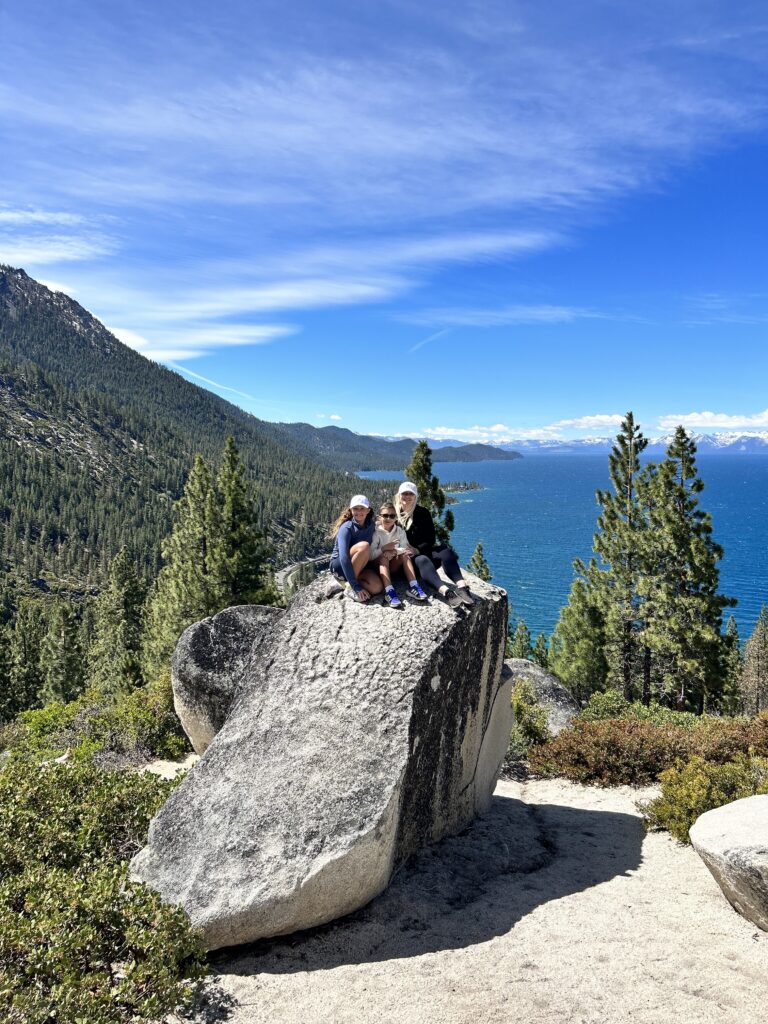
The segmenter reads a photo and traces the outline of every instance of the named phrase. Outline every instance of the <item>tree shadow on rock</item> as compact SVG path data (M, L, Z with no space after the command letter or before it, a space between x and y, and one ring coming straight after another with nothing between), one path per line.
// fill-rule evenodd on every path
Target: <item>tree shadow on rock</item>
M589 888L638 868L645 829L636 815L551 805L530 805L509 797L495 796L490 811L462 833L421 850L399 872L388 889L365 908L325 926L216 953L211 960L221 973L245 976L263 973L278 974L330 969L338 966L412 957L441 950L463 948L502 935L539 905Z

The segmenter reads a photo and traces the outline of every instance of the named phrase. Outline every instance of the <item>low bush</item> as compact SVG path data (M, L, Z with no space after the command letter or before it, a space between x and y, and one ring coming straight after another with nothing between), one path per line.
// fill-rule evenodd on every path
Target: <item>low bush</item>
M60 758L41 757L74 727L82 708L73 713L70 705L57 705L25 716L24 739L8 752L0 772L0 1019L9 1024L134 1024L159 1020L191 999L205 963L200 941L182 910L164 905L154 892L129 882L127 860L145 843L149 820L175 785L143 772L106 770L95 763L94 754L103 752L102 742L85 738Z
M732 760L738 754L768 756L768 715L763 714L754 719L704 719L696 728L631 719L614 719L602 721L575 721L572 729L564 731L548 743L531 746L529 753L531 771L544 776L562 775L575 781L604 785L645 784L655 782L663 771L673 766L676 761L698 756L709 762L722 763Z
M517 681L513 689L511 698L514 720L514 725L526 747L535 743L540 744L546 742L549 737L546 711L539 703L534 689L529 681L522 679Z
M720 764L710 762L699 756L692 757L686 764L679 764L660 773L661 795L646 805L644 810L647 826L651 829L666 830L682 842L690 842L689 830L699 816L707 811L739 799L757 794L768 794L768 758L749 757L741 753L732 761Z
M51 758L84 745L88 752L95 754L100 765L113 767L142 764L155 757L177 759L191 749L174 712L170 680L147 685L114 699L105 697L95 690L88 690L77 700L67 704L53 703L41 709L22 713L16 721L8 746Z
M645 721L660 725L673 725L685 728L694 728L711 719L707 716L698 716L692 713L673 710L655 702L645 705L638 701L629 702L616 689L592 694L578 718L583 721L601 721L615 719Z
M175 1008L188 1004L194 997L195 983L205 971L201 947L182 910L164 905L157 893L128 882L126 865L102 864L82 873L35 864L0 882L0 1015L7 1024L122 1024L159 1021Z

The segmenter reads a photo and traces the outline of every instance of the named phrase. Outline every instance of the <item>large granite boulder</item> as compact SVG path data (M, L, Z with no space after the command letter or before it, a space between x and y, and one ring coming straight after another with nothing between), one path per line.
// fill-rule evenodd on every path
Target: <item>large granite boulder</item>
M733 802L706 812L699 817L690 830L692 844L712 874L728 900L737 912L762 929L768 930L768 795L757 795Z
M254 648L226 722L199 761L152 822L147 847L133 859L133 876L158 890L166 900L183 906L210 950L319 925L361 907L385 889L394 872L422 845L459 832L489 806L511 727L510 682L501 678L508 615L505 592L471 577L477 600L475 607L454 611L439 600L397 611L378 604L357 604L345 598L324 600L327 581L305 587Z
M280 608L246 605L232 607L192 625L182 635L172 658L172 681L175 710L196 753L202 754L222 727L250 661L252 649L264 640L276 618L283 614Z
M511 675L514 684L521 680L527 681L535 693L537 701L545 710L547 717L547 725L551 734L556 735L564 729L570 727L574 718L580 711L579 704L567 688L553 675L540 666L525 659L512 658L505 661L505 671Z

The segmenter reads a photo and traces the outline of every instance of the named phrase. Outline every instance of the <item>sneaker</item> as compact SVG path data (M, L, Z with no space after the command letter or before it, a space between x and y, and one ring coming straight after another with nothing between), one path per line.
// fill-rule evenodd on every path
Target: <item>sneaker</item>
M441 595L446 602L451 608L456 609L460 607L463 603L461 598L456 590L449 589L445 595Z
M358 603L364 603L362 598L360 596L359 592L355 591L348 583L344 592L344 596Z
M474 600L468 588L466 587L457 587L456 592L463 603L470 606L474 605Z
M384 592L384 601L393 608L398 609L404 607L398 596L394 588L395 587L387 587Z
M414 582L409 585L408 592L409 596L414 600L421 602L427 601L428 599L427 595L423 590L418 582Z

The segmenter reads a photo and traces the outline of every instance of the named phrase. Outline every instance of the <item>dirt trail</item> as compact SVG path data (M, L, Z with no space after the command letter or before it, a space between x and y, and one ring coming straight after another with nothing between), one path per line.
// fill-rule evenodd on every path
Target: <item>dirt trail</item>
M463 835L426 850L396 878L389 891L360 913L313 932L217 955L213 966L230 1007L222 1008L231 1024L380 1024L492 1024L517 1021L532 1024L763 1024L768 1009L768 936L733 912L695 852L660 834L645 835L635 803L644 794L628 788L598 790L557 780L499 784L491 813Z

